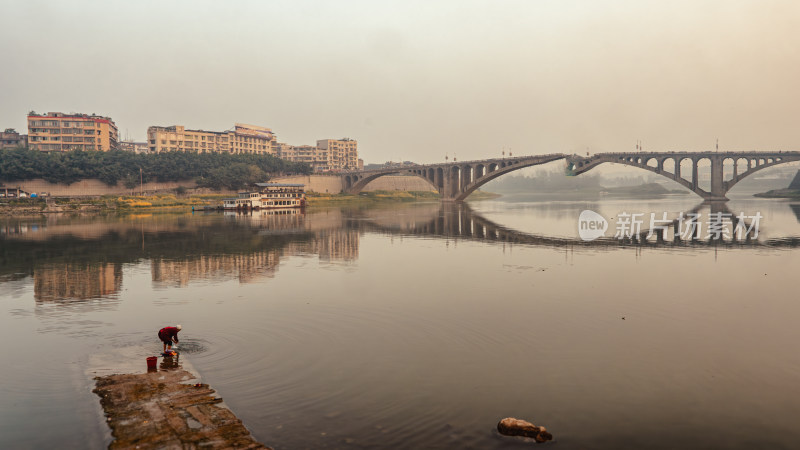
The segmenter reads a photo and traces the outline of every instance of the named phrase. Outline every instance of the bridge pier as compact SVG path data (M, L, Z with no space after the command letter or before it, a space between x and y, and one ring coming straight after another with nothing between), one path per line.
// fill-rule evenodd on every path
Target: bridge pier
M457 167L448 167L443 172L443 187L440 192L442 201L454 201L459 192L458 185L459 180Z
M728 200L726 196L727 189L725 187L723 179L723 166L724 156L715 156L710 158L711 164L711 184L710 189L711 197L706 198L709 200Z

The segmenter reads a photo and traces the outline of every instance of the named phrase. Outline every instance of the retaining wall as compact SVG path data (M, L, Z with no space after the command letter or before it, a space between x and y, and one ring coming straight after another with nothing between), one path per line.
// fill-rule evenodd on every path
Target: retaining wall
M99 180L93 179L84 179L71 184L52 183L39 179L32 180L7 182L0 182L0 190L7 187L10 191L17 188L28 193L37 193L47 192L50 196L69 197L98 196L107 195L135 195L140 193L151 194L158 192L170 192L181 186L187 189L193 189L197 187L195 181L171 182L149 182L137 187L130 189L119 183L115 186L110 186Z
M385 190L388 191L398 190L405 191L435 191L435 189L426 181L421 178L413 176L396 176L388 175L376 179L367 185L365 191ZM342 185L341 178L337 176L313 175L298 175L293 176L274 178L269 182L294 183L300 183L305 185L306 191L311 191L319 193L340 193L342 190Z
M18 189L28 193L37 193L47 192L50 196L67 197L75 197L113 195L138 195L141 191L145 194L172 192L177 188L182 186L193 193L221 193L235 196L236 192L228 190L216 191L204 188L197 188L195 181L169 182L149 182L131 189L119 183L115 186L109 186L101 181L94 179L85 179L68 185L60 183L50 183L41 179L24 181L0 182L0 190L6 188L10 191ZM294 183L304 184L307 191L335 194L342 192L342 185L341 178L337 176L313 175L299 175L293 176L272 178L269 182ZM407 176L383 176L369 183L364 191L384 190L391 191L395 190L408 191L435 191L431 185L419 177Z

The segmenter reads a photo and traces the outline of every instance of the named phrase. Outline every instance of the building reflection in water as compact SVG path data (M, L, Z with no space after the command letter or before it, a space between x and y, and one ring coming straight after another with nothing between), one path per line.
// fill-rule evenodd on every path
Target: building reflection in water
M316 255L323 261L342 261L346 262L358 260L359 240L360 232L353 230L336 229L317 232L315 237L311 242L299 246L295 250L295 254L312 254Z
M317 255L321 261L355 261L358 257L358 249L359 235L358 231L335 230L318 232L308 243L290 243L284 248L271 251L229 255L193 255L183 259L153 259L151 265L152 281L156 284L166 284L180 286L187 286L191 280L221 279L237 278L240 283L247 283L275 276L282 257Z
M37 301L57 301L66 299L81 300L93 299L117 294L120 290L122 285L122 268L120 264L111 263L101 264L68 264L52 265L35 268L33 273L34 283L34 296Z
M274 250L235 254L195 254L180 258L154 258L150 264L153 283L181 286L187 286L191 280L224 279L236 278L242 284L275 277L282 257L317 255L321 261L355 261L358 257L359 231L343 229L343 217L339 211L321 213L314 218L320 220L306 220L306 214L297 209L290 210L265 210L242 212L225 212L223 216L225 220L243 224L258 231L258 236L265 239L289 236L310 235L307 239L297 241L291 240Z
M274 277L279 261L278 251L260 252L251 254L198 256L180 260L154 259L151 263L151 269L152 281L156 284L170 284L180 286L187 286L190 280L216 278L228 278L237 277L240 283L247 283L257 279Z

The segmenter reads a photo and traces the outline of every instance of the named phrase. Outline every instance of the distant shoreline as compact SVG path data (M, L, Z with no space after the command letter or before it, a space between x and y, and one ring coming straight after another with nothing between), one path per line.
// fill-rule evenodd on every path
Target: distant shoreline
M754 197L763 198L778 198L787 199L800 200L800 190L792 189L777 189L761 193L754 194Z
M602 186L572 190L534 191L502 192L502 194L508 196L524 196L526 195L540 197L548 196L554 199L575 198L597 198L601 197L616 198L661 198L667 196L682 196L692 194L687 190L669 190L656 183L646 183L640 185L632 186L606 187Z
M10 200L0 203L0 216L11 216L62 213L89 213L108 212L125 213L163 211L190 212L194 206L220 206L222 199L231 196L222 194L177 196L173 194L155 194L140 196L111 196L68 198L27 198ZM413 202L420 201L439 201L440 196L437 192L411 191L371 191L358 194L329 194L307 193L308 207L340 205L367 205L379 203ZM482 200L500 197L499 194L477 191L470 196L469 200Z

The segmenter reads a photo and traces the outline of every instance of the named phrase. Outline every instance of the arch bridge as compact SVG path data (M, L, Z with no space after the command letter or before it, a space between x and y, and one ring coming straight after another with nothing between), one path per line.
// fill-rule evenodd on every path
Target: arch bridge
M604 163L616 163L641 168L666 177L681 184L706 200L728 200L726 194L733 186L746 177L762 169L789 162L800 161L800 152L780 152L643 152L621 153L601 153L586 157L575 155L567 157L567 175L573 176L581 174ZM710 170L710 188L707 190L700 187L699 178L700 163L706 161L702 168ZM683 162L689 162L691 169L691 179L683 177ZM729 175L724 174L726 163L730 166Z
M366 171L350 172L341 175L342 179L342 192L356 194L360 192L372 181L382 176L391 175L417 176L425 180L439 192L442 200L460 202L481 186L490 181L507 173L527 167L543 164L565 158L565 154L540 155L489 159L476 161L456 162L440 164L406 166Z

